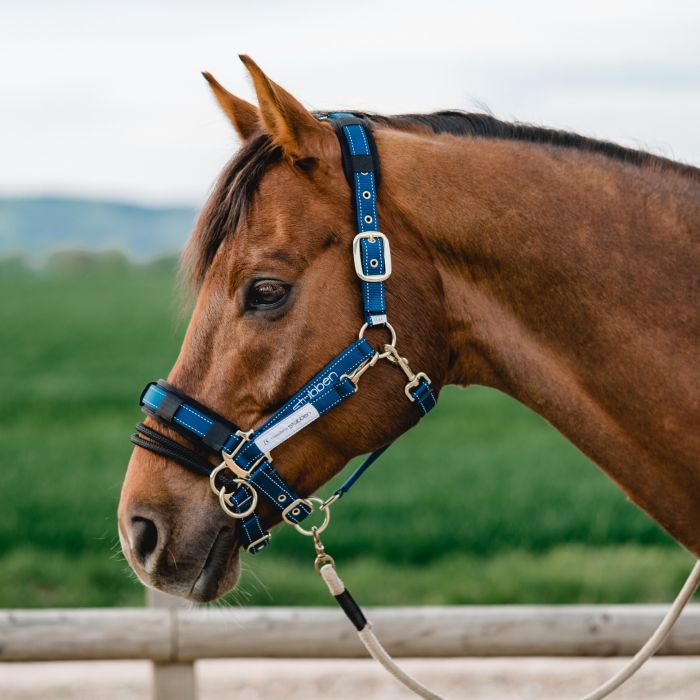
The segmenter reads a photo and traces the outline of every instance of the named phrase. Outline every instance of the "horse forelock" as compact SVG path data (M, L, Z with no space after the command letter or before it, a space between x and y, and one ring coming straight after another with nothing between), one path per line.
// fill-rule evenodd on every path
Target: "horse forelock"
M241 148L228 162L217 179L207 200L200 213L183 256L181 271L193 286L200 286L220 246L226 237L233 234L239 225L246 217L249 204L267 168L282 159L282 149L274 144L268 135L261 134L244 143Z

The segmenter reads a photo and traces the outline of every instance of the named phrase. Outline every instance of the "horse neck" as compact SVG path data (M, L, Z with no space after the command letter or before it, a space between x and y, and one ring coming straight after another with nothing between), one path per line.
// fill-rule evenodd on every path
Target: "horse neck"
M700 453L697 356L700 339L700 315L697 302L697 271L700 267L697 233L700 229L700 179L648 166L631 165L601 154L516 141L392 133L379 135L386 192L400 222L426 241L443 281L452 363L447 376L451 384L485 384L505 391L546 418L611 475L631 497L694 552L700 556L700 469L696 455Z

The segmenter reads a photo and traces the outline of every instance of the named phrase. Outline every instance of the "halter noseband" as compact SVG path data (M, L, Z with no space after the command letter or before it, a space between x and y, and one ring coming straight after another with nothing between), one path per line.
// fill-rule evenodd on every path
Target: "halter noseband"
M248 552L257 553L269 543L270 535L261 522L256 509L261 495L279 510L284 521L297 527L313 510L315 503L325 510L326 522L329 516L328 506L347 492L367 468L387 449L388 445L371 454L326 503L316 498L301 498L272 466L271 451L314 421L356 393L361 376L380 360L387 359L406 374L405 395L416 404L423 417L436 405L436 397L426 373L413 373L406 358L401 357L396 348L396 334L387 319L384 283L391 275L392 267L389 240L378 228L376 205L379 160L371 131L365 121L349 113L332 113L324 118L332 121L340 142L344 171L352 190L358 230L352 247L355 270L361 282L364 323L357 339L341 352L257 429L245 431L162 380L148 384L141 395L140 404L144 413L175 430L195 446L194 451L139 422L131 440L134 444L176 461L186 468L209 477L212 490L218 497L223 510L233 518L241 520L242 543ZM392 337L380 351L373 349L364 337L365 329L377 326L384 326ZM208 455L220 455L224 460L215 468L208 459Z

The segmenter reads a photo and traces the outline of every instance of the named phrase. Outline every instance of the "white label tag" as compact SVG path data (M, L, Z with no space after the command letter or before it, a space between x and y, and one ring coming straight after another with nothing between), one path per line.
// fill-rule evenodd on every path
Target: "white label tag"
M307 404L296 410L281 422L271 427L255 439L254 444L263 452L269 452L318 418L319 418L319 411L311 404Z

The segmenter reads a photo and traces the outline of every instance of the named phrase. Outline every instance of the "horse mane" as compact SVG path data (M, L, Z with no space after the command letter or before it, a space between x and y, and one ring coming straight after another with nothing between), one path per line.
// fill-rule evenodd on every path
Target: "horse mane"
M368 112L352 111L356 116L364 118L373 126L386 127L409 131L427 130L437 134L445 133L467 137L512 140L580 150L602 155L627 164L672 172L700 180L700 168L642 151L625 147L609 141L595 139L572 132L517 122L507 122L485 113L472 113L456 110L446 110L427 114L407 114L387 116ZM282 148L273 144L269 136L262 133L245 143L224 168L199 216L196 226L184 253L182 270L194 285L200 285L223 239L235 230L239 223L245 218L248 206L266 169L283 158ZM325 117L329 112L316 112L316 117Z
M568 131L550 128L519 122L506 122L486 113L471 113L458 110L447 110L426 114L410 114L387 116L369 113L353 112L359 116L364 117L373 124L414 131L419 128L426 128L436 133L446 133L466 136L521 141L574 149L600 154L622 162L638 166L665 169L700 178L700 169L696 167L643 151L625 147L609 141L596 139Z

